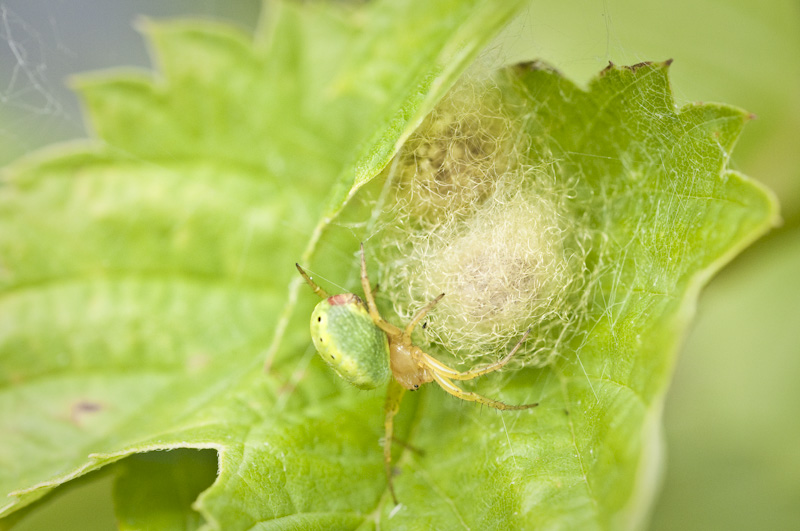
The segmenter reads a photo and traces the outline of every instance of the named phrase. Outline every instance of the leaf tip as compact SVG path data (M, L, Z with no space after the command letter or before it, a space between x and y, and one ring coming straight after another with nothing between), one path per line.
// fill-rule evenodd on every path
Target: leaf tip
M624 69L633 72L643 68L657 68L667 70L672 64L674 60L670 58L663 61L645 61L631 65L618 66L611 61L609 61L607 66L600 72L600 76L604 75L613 70Z

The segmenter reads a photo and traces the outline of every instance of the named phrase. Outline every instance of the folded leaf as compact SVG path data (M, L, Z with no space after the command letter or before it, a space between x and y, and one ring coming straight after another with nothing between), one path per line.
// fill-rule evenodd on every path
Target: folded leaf
M405 399L396 433L425 452L398 451L397 508L388 496L379 441L382 434L383 394L346 388L313 352L307 330L313 295L304 292L293 262L311 260L334 282L354 287L355 251L364 226L351 229L343 220L369 199L359 194L382 170L479 51L521 5L520 1L385 1L357 10L276 3L254 41L226 26L199 22L145 23L160 69L159 77L136 73L86 77L77 82L99 142L50 150L7 168L0 191L0 316L0 405L0 491L11 494L0 515L11 514L78 476L137 453L180 448L213 449L218 453L218 477L193 505L211 529L409 529L626 528L641 521L652 498L660 413L678 342L692 312L699 287L716 269L774 222L776 208L767 192L726 166L747 114L723 105L695 105L676 110L669 88L666 63L607 68L583 91L550 69L531 64L506 70L507 88L524 99L528 164L543 161L574 183L570 224L583 227L593 240L586 271L595 280L579 337L549 365L502 374L477 386L515 402L539 400L539 408L520 412L487 411L428 388ZM126 522L167 522L186 511L187 495L164 500L157 513L128 493L164 481L138 460L122 475L117 488L118 512ZM168 474L198 489L203 479L181 472L180 464Z

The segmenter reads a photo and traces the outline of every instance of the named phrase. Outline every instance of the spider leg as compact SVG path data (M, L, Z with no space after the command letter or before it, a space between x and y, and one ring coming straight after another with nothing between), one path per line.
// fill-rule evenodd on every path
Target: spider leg
M470 380L497 370L507 364L519 349L529 334L530 330L529 328L510 352L502 359L486 366L477 368L462 372L457 371L451 368L427 354L423 352L424 363L434 372L452 380Z
M432 300L415 315L405 329L405 335L410 337L413 330L419 323L436 304L443 298L445 294L443 293L438 296Z
M296 263L296 267L301 275L313 290L315 294L316 294L322 298L327 298L331 296L322 288L315 283L303 268Z
M370 284L367 271L365 258L364 247L362 242L360 247L361 253L361 282L369 314L375 324L385 332L392 335L398 336L402 333L397 327L384 320L378 311Z
M500 410L519 410L526 409L538 406L538 403L519 405L511 405L495 400L483 396L473 392L466 391L460 388L448 379L438 373L433 372L434 381L442 387L448 393L462 400L478 402Z
M385 407L385 434L383 447L384 453L384 462L388 488L396 506L398 502L394 489L392 477L391 454L393 438L393 420L399 409L405 390L396 380L392 379L388 385Z
M361 262L361 282L368 310L374 321L382 320L377 308L372 291L367 272L364 248L363 242L360 246Z

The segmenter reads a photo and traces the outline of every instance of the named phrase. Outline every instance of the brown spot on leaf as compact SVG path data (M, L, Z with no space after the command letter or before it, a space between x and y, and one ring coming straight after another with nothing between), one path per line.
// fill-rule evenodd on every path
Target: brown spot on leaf
M85 401L81 401L73 406L73 409L80 412L93 412L101 410L103 408L100 403Z
M88 400L79 400L73 404L70 410L70 418L73 423L79 426L82 426L84 422L94 414L99 412L106 408L99 402Z

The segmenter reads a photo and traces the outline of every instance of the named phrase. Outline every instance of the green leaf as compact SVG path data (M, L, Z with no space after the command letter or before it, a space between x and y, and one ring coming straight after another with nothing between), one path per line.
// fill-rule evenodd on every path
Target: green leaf
M667 78L668 62L626 68L608 67L583 91L541 63L512 68L507 91L519 91L528 98L524 111L530 143L527 164L555 164L558 178L578 182L565 192L573 199L572 225L587 227L593 236L586 274L598 276L582 334L553 364L541 369L526 369L504 379L484 382L477 388L492 397L501 391L507 403L540 402L535 410L499 413L453 403L434 389L424 394L416 411L413 443L430 451L423 457L405 454L396 488L406 506L388 521L399 529L452 528L509 529L523 528L624 529L643 524L656 486L661 408L681 336L694 310L698 289L715 270L775 221L775 205L769 194L745 177L726 168L728 157L748 115L740 110L720 105L692 105L675 110ZM394 288L382 280L382 291Z
M549 69L509 69L510 86L526 97L531 159L546 152L562 175L579 176L576 215L594 231L608 268L595 270L600 285L581 344L548 367L503 374L502 398L540 400L536 410L503 413L463 404L430 387L405 399L396 432L426 453L398 452L396 487L403 505L394 508L387 493L379 441L383 433L383 395L344 387L314 354L306 328L313 296L303 292L292 263L314 257L333 281L351 285L357 239L342 222L348 214L372 207L358 190L380 172L408 136L519 4L499 1L401 2L394 0L353 11L315 5L275 4L254 42L228 27L199 22L145 23L161 69L159 78L139 73L87 78L78 83L101 143L55 150L19 163L7 170L0 198L2 272L0 302L1 393L0 490L12 494L1 514L10 514L74 478L135 453L180 448L217 450L219 477L193 504L210 527L226 529L409 529L618 528L641 522L651 498L660 412L677 345L703 280L774 222L775 208L766 192L725 166L747 114L718 104L674 109L665 64L606 70L584 92ZM157 520L144 505L121 493L141 489L149 473L135 461L117 486L119 512L127 522ZM185 515L188 495L161 500L165 517ZM171 475L197 487L203 482L178 467ZM501 379L491 377L478 388L497 391Z
M381 2L359 11L274 2L255 41L232 28L207 22L142 23L161 69L159 76L136 72L86 76L77 82L99 141L54 148L6 168L0 193L0 257L0 340L2 391L0 491L13 494L0 506L0 514L9 514L41 498L58 485L133 453L174 447L218 449L224 478L240 465L251 434L272 425L285 429L307 420L302 411L336 392L329 376L316 367L298 391L296 371L305 367L312 357L304 327L278 327L284 307L292 309L294 298L286 287L296 275L291 264L310 246L327 204L336 206L358 177L375 174L392 154L392 147L432 105L522 2L479 1ZM205 516L227 529L250 526L261 514L244 512L207 494ZM265 376L260 367L279 350L288 361ZM374 46L389 34L403 36L403 46ZM401 17L409 25L401 31L393 22Z

